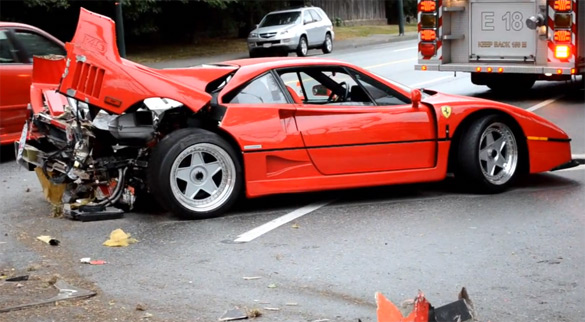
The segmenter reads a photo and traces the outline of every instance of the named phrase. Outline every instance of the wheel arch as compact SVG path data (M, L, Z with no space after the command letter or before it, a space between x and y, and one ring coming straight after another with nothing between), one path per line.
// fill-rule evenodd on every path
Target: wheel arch
M451 139L448 161L448 172L451 173L455 172L457 166L458 152L458 148L462 137L466 131L477 119L490 115L497 115L505 119L516 136L517 143L519 148L520 154L519 166L520 174L527 174L530 168L529 159L529 152L525 134L517 120L511 115L501 110L495 109L482 109L471 113L464 118L458 125L455 130Z

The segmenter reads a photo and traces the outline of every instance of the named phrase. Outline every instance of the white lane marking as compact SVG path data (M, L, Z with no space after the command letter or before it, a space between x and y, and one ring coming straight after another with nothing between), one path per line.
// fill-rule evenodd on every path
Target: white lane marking
M332 202L334 200L329 200L310 204L271 221L265 224L255 228L249 231L238 236L234 241L236 243L244 243L249 242L264 234L289 222L293 220L316 210Z
M410 58L412 59L407 59L395 61L384 63L381 64L364 67L364 69L371 69L385 66L402 63L408 62L415 61L418 59L416 58Z
M413 46L415 47L410 47L399 49L394 50L391 52L399 52L409 50L416 49L419 47Z
M435 79L418 83L411 85L408 86L412 88L417 88L423 85L426 85L432 83L438 82L446 79L453 78L455 78L452 76L444 76L446 77L442 77Z
M581 170L585 170L585 165L583 164L580 165L575 167L559 170L554 172L563 172L572 171Z
M526 109L528 111L533 112L552 103L561 98L564 96L565 96L565 94L561 94L561 95L556 96L547 100L537 104L533 106Z

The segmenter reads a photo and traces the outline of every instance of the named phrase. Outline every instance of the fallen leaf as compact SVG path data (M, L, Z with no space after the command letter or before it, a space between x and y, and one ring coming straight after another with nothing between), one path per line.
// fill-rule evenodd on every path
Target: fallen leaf
M47 244L54 246L58 246L60 242L59 240L53 238L53 237L46 235L40 235L42 236L38 236L37 239L46 243Z
M113 247L125 247L129 245L130 244L138 242L135 238L130 238L131 234L127 234L121 229L117 229L113 231L112 231L110 235L110 239L103 243L104 246Z
M276 288L277 286L277 285L273 283L271 284L270 284L266 287L271 288Z
M296 229L300 228L300 226L296 223L294 223L291 227L291 228Z

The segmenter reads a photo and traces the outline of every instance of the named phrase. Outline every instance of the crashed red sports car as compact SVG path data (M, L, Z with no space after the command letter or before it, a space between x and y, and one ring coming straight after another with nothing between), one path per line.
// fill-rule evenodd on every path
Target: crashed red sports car
M436 181L442 180L450 173L479 192L501 192L511 185L519 175L554 170L572 165L569 136L551 122L523 109L492 101L409 88L342 61L309 58L245 59L181 69L154 69L120 58L116 45L114 22L108 18L82 9L74 39L66 44L67 56L63 58L36 58L31 96L31 117L19 145L18 158L31 168L36 168L54 184L66 185L63 202L92 209L123 203L131 206L135 189L146 189L165 207L176 215L191 219L211 217L224 213L241 194L251 197L274 194Z

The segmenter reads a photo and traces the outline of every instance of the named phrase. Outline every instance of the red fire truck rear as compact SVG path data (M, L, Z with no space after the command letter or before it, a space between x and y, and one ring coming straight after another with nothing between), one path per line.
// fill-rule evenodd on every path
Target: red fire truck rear
M472 83L479 85L486 85L494 90L517 90L530 88L536 80L575 80L576 76L585 74L585 0L418 0L419 59L415 69L433 71L470 72Z

